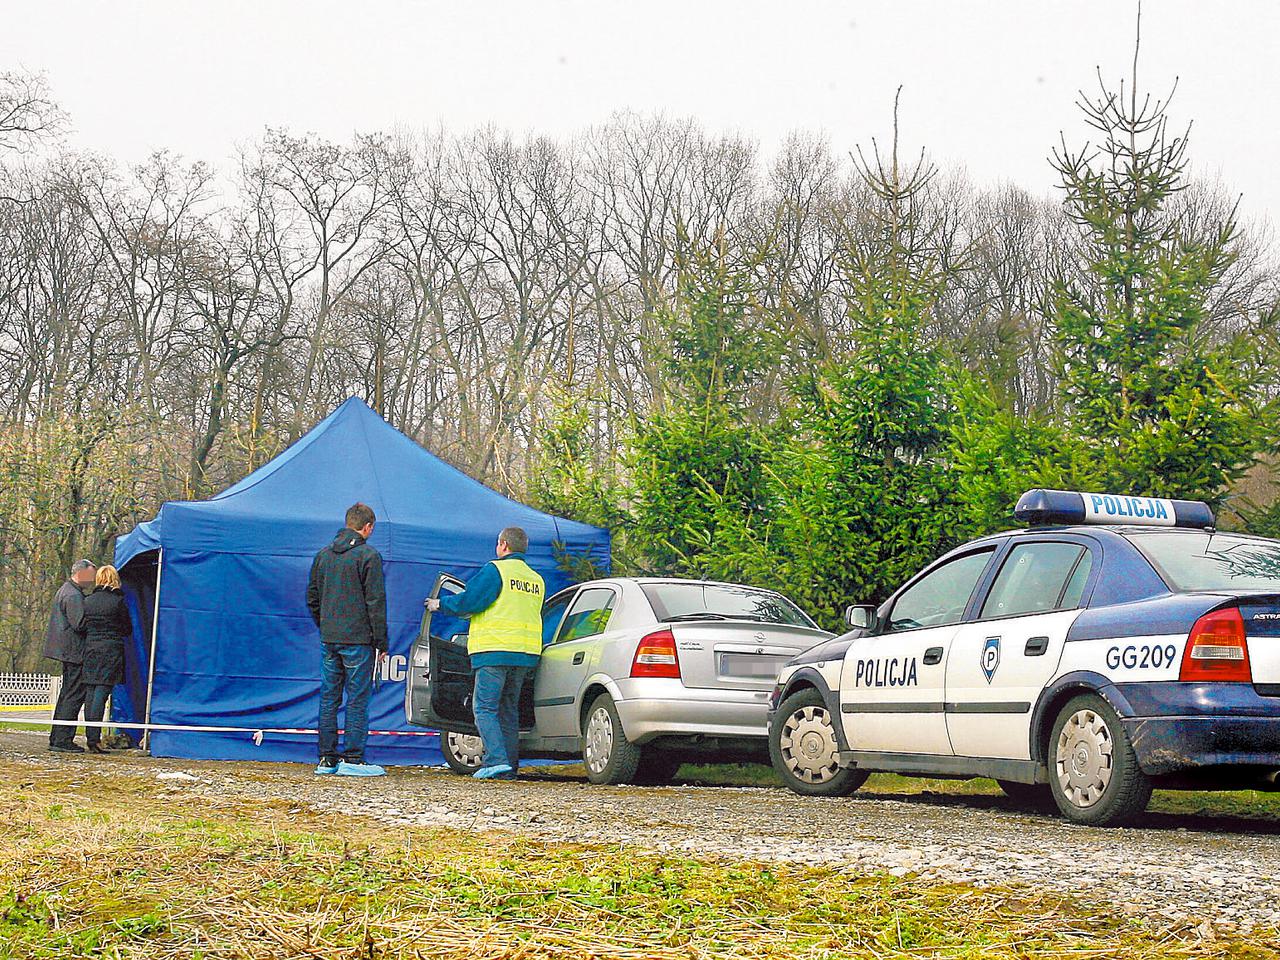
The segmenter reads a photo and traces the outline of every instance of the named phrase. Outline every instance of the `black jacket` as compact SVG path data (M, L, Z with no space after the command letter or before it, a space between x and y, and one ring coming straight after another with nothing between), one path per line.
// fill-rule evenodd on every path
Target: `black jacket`
M325 643L339 645L368 645L385 652L387 648L386 598L381 555L355 531L345 528L338 532L333 542L318 553L312 565L307 592L307 605Z
M84 656L85 633L83 623L85 597L81 589L69 578L60 587L55 596L43 651L45 657L67 663L82 663Z
M122 592L105 587L98 587L84 601L84 627L86 635L83 675L85 684L114 685L124 681L124 639L132 634L132 623Z

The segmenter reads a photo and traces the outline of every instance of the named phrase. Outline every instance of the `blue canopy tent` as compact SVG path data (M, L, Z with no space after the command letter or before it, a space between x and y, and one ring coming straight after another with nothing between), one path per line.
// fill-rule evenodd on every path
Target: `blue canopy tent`
M440 571L466 578L492 557L497 532L505 525L521 525L530 535L529 563L545 577L550 593L570 582L557 564L557 550L588 556L604 569L610 562L610 538L605 530L545 514L500 495L438 459L353 397L278 457L209 501L165 502L157 517L118 539L115 554L136 628L127 655L126 683L114 698L113 720L216 730L154 730L148 739L154 755L194 758L309 761L315 757L315 736L272 731L315 730L319 693L319 634L304 604L311 559L342 527L346 508L358 500L370 504L379 518L370 541L383 555L387 589L390 653L370 706L370 730L370 758L379 763L421 764L441 761L437 738L407 724L404 715L404 666L423 613L423 601Z

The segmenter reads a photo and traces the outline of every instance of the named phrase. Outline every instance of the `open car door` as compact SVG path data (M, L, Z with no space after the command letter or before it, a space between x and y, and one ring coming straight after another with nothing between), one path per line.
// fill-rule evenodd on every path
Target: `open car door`
M433 613L424 607L424 612L419 632L410 654L405 704L406 718L409 723L449 732L476 734L472 709L473 678L467 647L468 620L442 612ZM462 581L448 574L439 574L428 598L461 593L465 586Z

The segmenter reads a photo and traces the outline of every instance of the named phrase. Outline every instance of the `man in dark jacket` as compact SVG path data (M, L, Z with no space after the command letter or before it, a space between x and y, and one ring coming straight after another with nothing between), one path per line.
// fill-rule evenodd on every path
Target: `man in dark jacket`
M96 570L92 562L82 559L72 565L69 579L61 585L55 596L43 651L44 657L62 662L62 683L53 716L54 720L77 721L85 701L86 689L83 681L82 668L85 654L84 605L84 591L93 586ZM84 749L74 743L75 726L55 726L50 731L49 750L53 752L84 753Z
M374 672L388 649L386 599L381 556L367 541L377 521L373 509L359 502L346 511L346 526L338 532L333 542L318 553L312 565L307 592L307 605L320 632L323 645L321 697L319 719L319 763L315 772L320 775L379 776L385 773L382 767L365 762L364 753L368 727L368 708ZM345 749L339 752L337 718L345 687L346 698L345 721Z

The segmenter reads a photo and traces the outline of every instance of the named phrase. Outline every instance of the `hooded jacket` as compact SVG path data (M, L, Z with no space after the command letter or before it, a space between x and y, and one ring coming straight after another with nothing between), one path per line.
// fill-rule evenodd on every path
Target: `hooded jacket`
M344 527L336 535L334 541L317 554L311 568L307 592L307 605L324 643L338 645L367 645L385 653L388 647L385 587L381 556L358 532Z

